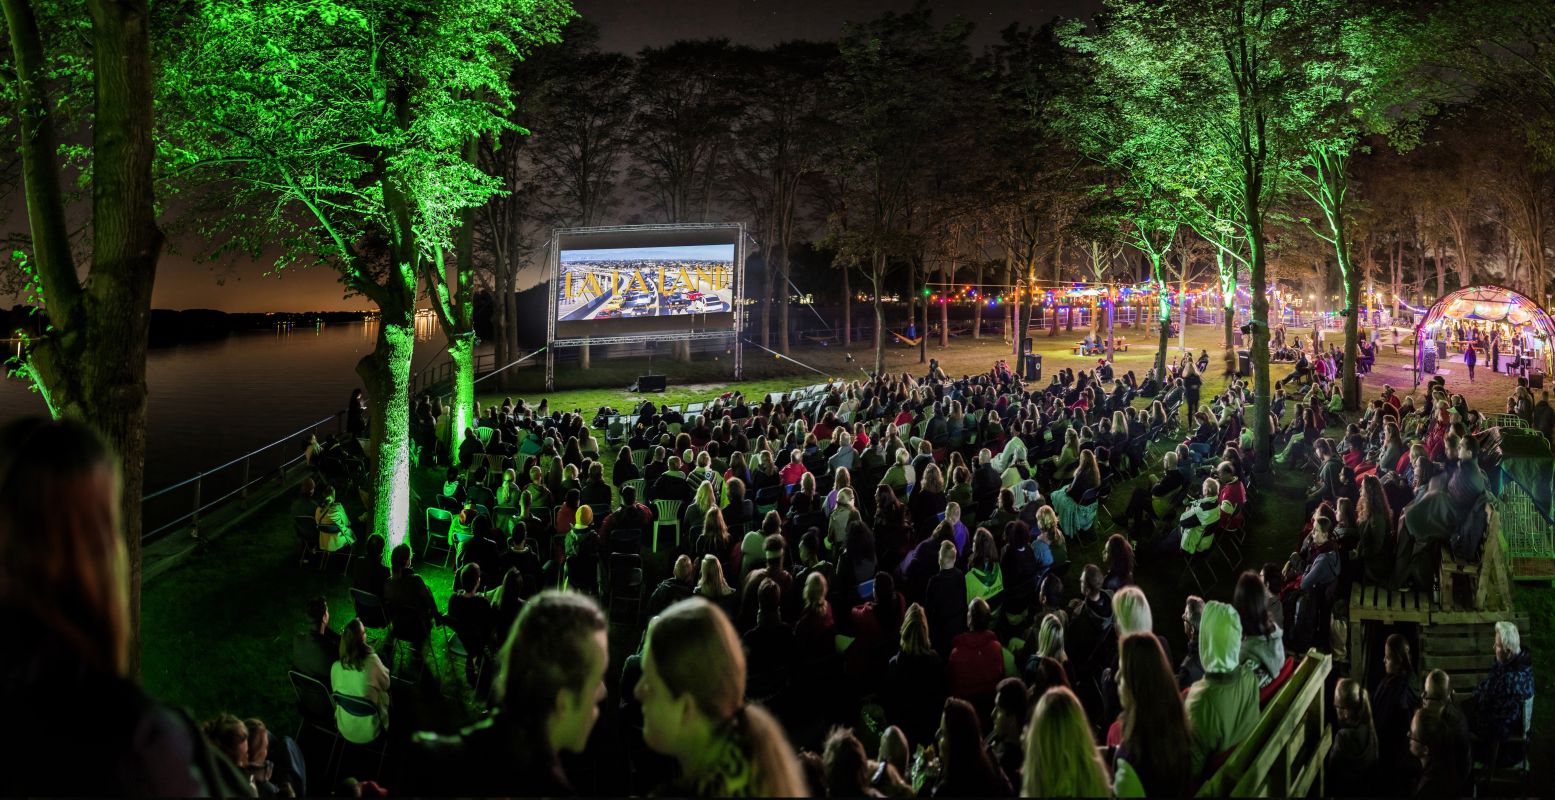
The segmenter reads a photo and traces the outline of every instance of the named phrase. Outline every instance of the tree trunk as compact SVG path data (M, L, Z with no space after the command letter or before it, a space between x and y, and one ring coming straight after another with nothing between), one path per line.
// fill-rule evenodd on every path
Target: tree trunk
M973 311L973 329L972 336L974 340L980 340L985 298L983 294L983 284L985 264L979 259L975 271L975 286L978 294L974 296Z
M954 262L947 262L941 271L942 280L946 286L946 296L942 298L940 306L940 318L941 326L940 345L942 349L949 347L949 295L953 290L951 283L954 273Z
M885 257L881 252L872 253L871 274L873 294L872 299L875 319L873 341L875 353L874 366L874 376L884 375L885 362L885 322L884 309L881 295L885 264Z
M1267 286L1265 254L1261 214L1256 211L1261 188L1256 184L1246 187L1245 207L1251 210L1247 215L1250 271L1250 285L1256 289L1252 293L1251 358L1253 370L1254 406L1253 428L1256 466L1259 470L1266 469L1272 454L1272 431L1270 421L1271 395L1269 339L1270 331L1268 324L1269 306L1266 292L1260 289Z
M774 301L773 293L774 275L773 252L774 248L769 237L768 243L763 245L763 285L760 344L764 348L771 348L772 308Z
M1445 294L1446 276L1444 245L1441 241L1437 241L1435 247L1435 262L1437 289L1436 296L1439 298Z
M921 326L919 332L919 340L918 347L921 364L927 364L927 347L929 324L929 312L930 298L927 294L921 297ZM918 259L918 268L916 272L921 273L926 289L929 276L929 269L927 264L920 255Z
M850 345L852 340L852 318L850 278L850 267L845 265L841 267L842 285L842 329L841 343L845 346Z
M1154 368L1159 379L1164 382L1166 378L1166 364L1171 322L1171 311L1168 291L1165 282L1163 255L1152 252L1149 256L1153 273L1159 290L1157 296L1157 317L1159 325L1158 351Z
M581 370L587 370L591 369L591 357L589 341L589 337L583 337L583 341L579 349L579 366Z
M387 545L383 556L386 560L394 547L409 540L410 517L409 454L409 381L414 342L414 315L416 280L410 265L391 268L384 299L380 304L380 326L374 351L360 359L356 370L367 388L370 407L370 443L368 449L371 532L383 536ZM461 428L450 435L463 435Z
M785 238L780 237L779 248L781 253L779 259L781 283L776 301L778 312L778 350L786 356L790 353L790 281L789 245Z
M28 347L18 371L32 380L53 416L78 419L101 434L121 462L119 505L127 560L127 648L118 664L131 676L138 675L142 525L146 430L145 364L151 293L163 237L156 224L152 176L152 90L146 2L90 1L95 106L91 222L91 265L83 286L71 253L60 187L61 175L42 40L32 8L22 0L6 0L3 4L11 40L13 77L31 255L49 329Z

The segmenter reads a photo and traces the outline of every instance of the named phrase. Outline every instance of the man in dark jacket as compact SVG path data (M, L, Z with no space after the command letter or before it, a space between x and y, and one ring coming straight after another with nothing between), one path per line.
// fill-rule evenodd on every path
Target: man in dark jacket
M294 638L292 656L292 668L329 686L331 666L339 659L340 636L330 629L328 605L324 597L317 595L308 601L306 610L310 629Z
M674 564L672 576L663 580L651 593L647 606L647 619L651 619L678 601L691 597L694 589L693 566L688 555L680 555Z
M956 567L957 553L953 542L943 541L939 543L938 558L939 571L930 578L925 595L925 608L931 644L935 651L943 656L948 656L954 638L966 631L966 586L964 573Z
M651 485L648 492L650 501L667 500L678 500L685 504L692 500L692 489L682 468L682 462L678 456L670 456L666 470Z
M978 453L978 464L972 475L972 484L974 501L977 506L977 516L968 518L981 519L992 514L1002 483L1000 474L992 465L993 457L991 451L985 448ZM963 516L966 517L968 509L963 509Z

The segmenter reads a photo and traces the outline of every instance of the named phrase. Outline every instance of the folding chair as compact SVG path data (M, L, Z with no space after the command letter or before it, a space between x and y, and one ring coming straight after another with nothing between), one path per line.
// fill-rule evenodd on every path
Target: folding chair
M1213 582L1214 575L1213 566L1209 561L1209 553L1219 544L1212 543L1211 548L1194 553L1183 550L1185 573L1192 578L1201 596L1205 593L1204 588L1206 584L1199 574L1199 568L1205 569L1208 578Z
M365 628L370 631L377 630L387 632L390 622L382 599L376 595L363 590L352 588L350 592L356 617L361 620Z
M291 669L288 674L294 692L300 724L294 737L300 744L304 731L315 731L328 737L330 741L329 753L325 765L325 773L329 774L337 750L342 740L336 725L333 700L329 690L320 680Z
M359 717L375 717L379 714L377 706L364 698L333 691L331 696L336 707L350 716ZM387 731L382 731L373 742L363 744L353 743L341 737L339 741L341 748L341 756L336 765L337 769L344 760L345 751L352 747L361 748L371 755L378 755L378 767L371 777L376 777L381 773L388 749L388 740ZM331 785L337 776L331 775Z
M444 509L428 507L425 513L425 527L426 539L423 549L423 558L429 562L433 553L441 549L445 554L445 566L447 562L447 554L452 553L448 542L450 529L453 519L453 514Z
M299 515L294 518L294 532L300 547L299 566L305 563L308 556L317 551L318 537L317 524L311 516Z
M341 555L345 557L345 566L342 570L342 575L345 574L351 560L354 544L345 544L332 551L318 550L319 558L319 570L324 571L332 557L336 555ZM339 533L339 526L329 525L322 525L318 527L318 533Z

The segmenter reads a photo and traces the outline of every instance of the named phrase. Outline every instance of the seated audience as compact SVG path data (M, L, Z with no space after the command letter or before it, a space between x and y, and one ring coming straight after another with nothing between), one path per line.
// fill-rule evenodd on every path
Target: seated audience
M406 793L463 796L539 795L570 796L576 793L560 761L561 754L583 752L599 714L598 704L607 696L603 678L609 664L605 617L595 602L579 593L544 591L527 602L499 654L500 672L495 684L495 713L449 736L426 732L414 735Z
M806 792L795 753L778 721L762 708L745 700L746 659L730 619L704 600L693 598L669 607L650 628L642 660L642 675L634 691L643 711L643 737L649 748L678 760L682 773L669 794L697 797L726 797L736 795L792 797Z

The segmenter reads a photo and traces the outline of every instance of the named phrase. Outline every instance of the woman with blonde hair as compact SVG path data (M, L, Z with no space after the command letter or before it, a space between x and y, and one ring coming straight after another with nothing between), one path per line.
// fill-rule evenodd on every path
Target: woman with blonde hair
M342 630L338 661L330 668L330 688L335 694L351 697L370 705L376 713L370 714L353 713L351 706L337 703L335 713L337 728L346 741L361 744L371 743L389 727L389 700L390 678L388 671L374 651L367 643L365 627L360 619L352 619Z
M835 469L833 487L825 499L823 509L829 515L836 509L838 502L838 496L843 488L852 488L850 470L842 466Z
M1025 735L1025 752L1021 797L1106 797L1112 793L1107 771L1094 745L1089 721L1081 704L1067 687L1056 687L1047 690L1038 700Z
M781 724L763 708L745 701L746 665L741 641L729 619L704 601L693 597L670 606L651 626L641 658L642 673L634 692L642 707L644 740L648 747L679 762L681 778L668 794L698 797L794 797L808 794L796 757Z
M698 582L693 591L694 595L704 598L725 612L729 619L733 620L738 610L738 593L727 581L720 559L716 555L709 554L702 557Z
M702 481L697 485L693 500L684 510L680 521L684 531L689 533L692 528L701 526L707 516L707 512L716 505L715 492L712 482Z

